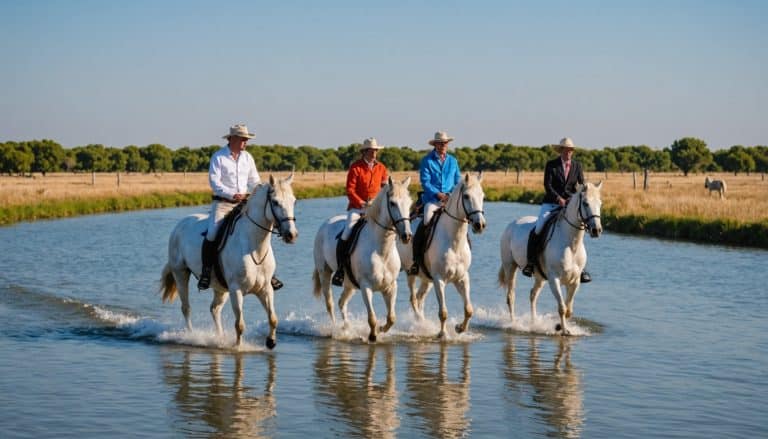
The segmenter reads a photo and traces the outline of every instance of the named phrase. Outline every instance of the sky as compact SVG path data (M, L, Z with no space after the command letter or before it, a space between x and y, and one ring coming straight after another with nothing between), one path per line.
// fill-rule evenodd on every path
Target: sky
M704 140L711 149L768 144L768 3L762 0L526 1L505 0L437 1L320 1L0 0L0 141L52 139L67 147L95 144L118 147L159 143L172 148L220 144L230 125L244 122L256 136L250 144L310 145L335 148L375 136L380 144L426 149L436 130L447 131L457 147L501 143L534 146L556 143L567 135L580 147L594 149L627 145L667 146L687 135Z

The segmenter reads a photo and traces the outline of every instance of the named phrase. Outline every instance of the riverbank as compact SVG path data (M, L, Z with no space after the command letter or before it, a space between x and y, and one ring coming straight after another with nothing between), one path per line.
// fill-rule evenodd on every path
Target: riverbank
M768 248L768 184L761 175L737 176L722 174L711 176L727 180L728 188L724 200L703 188L704 175L656 174L650 177L647 190L643 190L642 176L629 173L587 173L587 179L593 181L604 180L602 221L605 229L615 232L708 243ZM29 177L0 177L0 226L19 222L68 217L80 215L207 204L210 199L206 173L131 174L104 174L53 174ZM487 201L506 201L538 204L543 196L540 173L484 173L484 185ZM297 173L294 182L294 190L298 199L340 196L344 193L345 172L330 173ZM394 178L412 177L411 189L415 192L418 180L416 172L396 172ZM276 178L287 173L275 173ZM265 178L270 174L263 172Z

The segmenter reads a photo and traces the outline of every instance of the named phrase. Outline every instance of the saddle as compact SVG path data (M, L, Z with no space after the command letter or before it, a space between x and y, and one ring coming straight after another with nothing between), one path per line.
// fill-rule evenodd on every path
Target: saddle
M542 268L539 257L546 247L554 232L554 225L563 210L562 206L553 210L543 225L541 233L537 237L533 249L535 253L533 258L536 269L541 273L545 280L547 279L545 272ZM529 238L529 241L534 234L535 230L535 224L534 227L531 231Z
M213 270L219 283L226 288L228 287L224 277L219 256L219 253L225 246L229 236L233 233L235 225L240 218L243 209L247 201L243 200L234 207L224 218L217 232L214 242L215 246ZM207 233L207 230L201 234L205 237Z
M351 265L351 255L355 248L361 231L364 225L367 221L365 217L361 217L355 224L352 229L349 239L345 241L341 239L343 233L343 229L336 235L337 245L337 255L339 250L343 256L341 263L345 274L356 288L360 288L358 283L352 272Z
M438 220L444 211L441 207L440 209L436 210L429 224L424 224L422 215L422 222L420 222L414 236L419 236L419 238L414 238L412 245L413 258L418 261L419 269L430 279L432 279L431 274L427 268L425 262L424 254L431 244L436 228L435 226Z

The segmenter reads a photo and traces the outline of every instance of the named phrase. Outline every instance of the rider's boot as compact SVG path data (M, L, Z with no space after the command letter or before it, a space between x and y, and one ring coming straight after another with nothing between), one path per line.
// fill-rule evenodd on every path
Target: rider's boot
M534 263L537 255L536 255L538 244L539 238L535 231L535 226L530 232L528 241L527 246L527 262L526 266L522 270L523 275L530 277L532 276L535 269Z
M418 274L423 256L424 251L423 248L423 243L425 235L425 226L422 221L419 225L413 237L412 248L413 263L412 264L407 271L407 275L414 275Z
M211 272L215 257L215 251L216 243L204 238L203 241L201 257L202 257L202 269L198 284L198 290L204 290L209 288L211 279Z
M344 273L343 260L347 245L346 241L340 238L336 248L337 269L332 278L332 284L336 286L343 286L344 277Z
M580 283L587 283L592 281L591 275L585 270L584 269L581 273L580 278Z

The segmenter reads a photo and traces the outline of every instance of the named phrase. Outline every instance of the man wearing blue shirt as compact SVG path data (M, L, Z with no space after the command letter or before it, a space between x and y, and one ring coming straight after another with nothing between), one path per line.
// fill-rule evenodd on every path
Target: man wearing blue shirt
M414 262L408 271L409 274L417 274L419 269L420 261L423 254L423 243L425 236L424 227L430 224L435 212L447 202L450 193L461 178L458 162L454 156L447 154L448 144L454 139L445 132L440 131L435 134L433 139L427 142L435 148L421 160L419 169L421 186L423 191L421 201L424 206L424 215L422 223L417 230L414 236L413 249Z

